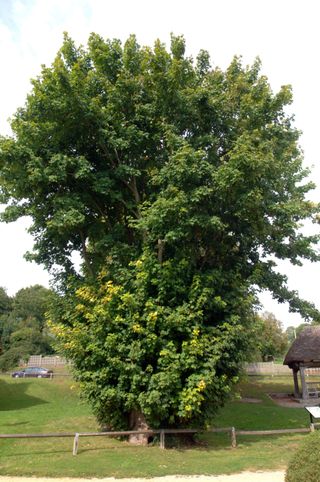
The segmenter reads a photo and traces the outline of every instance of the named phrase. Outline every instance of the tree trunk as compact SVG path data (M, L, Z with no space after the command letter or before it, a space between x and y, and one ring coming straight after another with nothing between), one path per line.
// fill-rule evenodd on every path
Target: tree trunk
M140 412L136 410L133 410L130 414L130 430L141 430L141 431L150 429L145 419L144 415ZM149 436L148 434L131 434L129 437L129 442L136 445L147 445Z

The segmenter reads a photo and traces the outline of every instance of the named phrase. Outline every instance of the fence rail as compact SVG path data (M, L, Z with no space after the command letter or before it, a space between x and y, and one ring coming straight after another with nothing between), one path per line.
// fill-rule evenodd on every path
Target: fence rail
M245 364L245 370L248 375L289 375L292 373L290 368L288 366L277 364L273 362L257 362L255 363L251 363Z
M80 437L108 437L134 435L159 435L161 449L165 449L165 436L171 434L220 433L229 433L231 438L231 444L232 448L237 448L237 435L256 435L260 436L269 435L282 435L293 433L306 433L313 432L316 426L320 425L319 423L311 423L309 427L301 428L287 429L265 430L261 431L257 430L238 430L234 427L214 428L208 430L194 429L165 429L138 431L118 431L96 432L85 432L47 433L23 434L0 434L0 439L9 439L14 438L18 439L35 438L70 437L68 438L74 438L72 451L73 455L77 455L79 446Z
M60 367L68 365L69 365L69 363L65 358L55 355L51 356L35 355L31 355L27 363L27 366L35 366L39 367L41 366Z
M292 375L292 370L287 366L272 362L258 362L254 363L248 363L244 365L245 370L248 375L271 375L275 376L280 375ZM320 375L320 368L305 368L305 375Z

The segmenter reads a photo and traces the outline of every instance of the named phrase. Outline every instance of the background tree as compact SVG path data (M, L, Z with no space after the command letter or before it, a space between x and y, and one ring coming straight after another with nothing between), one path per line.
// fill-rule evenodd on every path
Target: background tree
M12 299L8 296L5 288L1 287L0 288L0 356L3 351L3 339L5 327L5 321L9 312L10 312L12 304Z
M258 354L263 361L268 361L269 358L272 359L283 356L288 348L288 338L287 333L283 331L282 323L271 313L266 312L261 315L257 315L257 320L254 328L256 339L256 347Z
M19 290L14 297L10 299L9 309L2 315L0 315L1 339L2 352L0 358L0 369L7 370L17 365L20 359L28 359L31 354L50 354L54 352L53 346L54 342L53 338L48 331L45 315L49 308L49 302L52 296L52 291L39 285L35 285L30 287Z
M254 319L253 310L257 291L268 288L280 302L288 300L293 311L299 311L306 317L318 317L316 309L287 288L286 277L277 273L274 259L289 259L292 263L301 264L303 259L319 260L314 248L318 236L305 236L298 230L304 219L315 219L319 207L304 198L313 185L305 180L306 174L297 142L299 136L285 110L291 99L290 87L284 87L274 95L265 76L261 76L259 60L250 67L242 67L241 59L235 58L225 72L211 68L208 53L201 50L195 62L186 56L183 37L172 37L170 52L158 40L153 47L140 47L133 35L122 47L119 40L105 40L93 33L86 48L77 48L68 35L51 67L43 67L23 108L19 109L12 121L14 136L0 141L0 178L2 201L9 204L2 218L8 222L27 214L33 219L34 251L28 256L52 269L60 266L59 280L60 302L55 304L53 319L61 323L55 328L68 357L73 359L76 374L100 421L112 427L136 426L142 421L157 426L206 424L224 401L237 377L249 345L248 334ZM83 272L77 276L70 257L75 250L83 259Z
M296 337L296 328L293 326L289 326L286 330L285 332L287 336L288 340L288 344L290 345L292 344Z
M1 315L10 311L12 302L11 298L7 295L6 289L2 287L0 287L0 315Z
M308 323L302 323L296 327L290 326L286 329L286 336L287 334L289 344L291 345L295 339L301 332L302 330L311 325ZM310 323L313 324L315 323Z

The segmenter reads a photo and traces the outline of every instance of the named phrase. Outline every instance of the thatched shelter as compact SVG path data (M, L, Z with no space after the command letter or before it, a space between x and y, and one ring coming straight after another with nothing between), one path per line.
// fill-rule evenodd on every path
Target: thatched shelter
M295 397L307 400L311 398L320 397L320 382L306 382L305 370L308 368L316 368L320 367L320 326L311 326L304 329L298 336L293 343L285 357L284 364L289 366L293 372ZM298 378L298 372L300 372L301 386L302 390L300 393Z

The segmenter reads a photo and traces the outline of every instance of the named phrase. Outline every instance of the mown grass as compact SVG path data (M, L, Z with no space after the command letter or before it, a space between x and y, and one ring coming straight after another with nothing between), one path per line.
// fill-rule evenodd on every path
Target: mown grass
M268 394L273 393L291 393L293 390L293 383L291 378L287 377L251 377L239 385L238 392L239 399L236 398L225 406L216 419L214 425L218 427L233 426L240 430L272 430L284 428L297 428L309 426L309 418L307 412L302 408L288 408L277 405ZM241 397L254 398L261 400L261 403L245 403L241 401Z
M298 434L282 436L237 436L238 446L235 450L230 447L230 437L226 434L206 434L199 437L201 443L198 447L160 450L157 444L147 447L134 447L123 441L101 437L97 438L81 438L77 457L72 455L73 439L0 439L0 475L103 477L107 476L124 477L137 476L148 477L172 474L214 474L239 472L243 470L267 470L285 468L293 450L297 448L305 436ZM0 433L68 432L97 431L98 427L87 405L79 400L79 395L74 383L70 378L42 379L12 379L8 377L0 377ZM263 400L259 404L246 403L236 400L228 403L216 418L214 427L233 426L239 429L265 429L290 428L308 426L308 416L304 409L296 408L284 408L278 406L266 395L271 392L292 391L291 380L282 378L267 379L254 378L240 385L239 392L244 397L253 397Z

